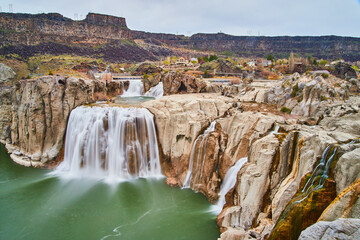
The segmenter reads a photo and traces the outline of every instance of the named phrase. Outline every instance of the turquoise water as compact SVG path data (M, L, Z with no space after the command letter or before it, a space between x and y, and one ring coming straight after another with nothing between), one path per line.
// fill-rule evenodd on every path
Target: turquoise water
M144 239L169 240L184 239L209 240L219 238L219 233L215 221L216 216L209 211L210 205L202 195L187 189L183 190L169 187L164 183L164 179L142 179L111 185L96 181L82 179L72 180L64 180L47 174L51 171L22 167L12 162L2 144L0 147L0 239L38 239L120 239L124 240L131 239Z

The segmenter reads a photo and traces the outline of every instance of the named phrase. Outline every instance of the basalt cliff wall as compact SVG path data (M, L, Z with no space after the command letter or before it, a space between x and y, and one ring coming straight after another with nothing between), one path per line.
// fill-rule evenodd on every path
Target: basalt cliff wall
M258 36L235 36L221 33L213 34L195 34L190 37L179 35L154 33L150 33L139 31L132 31L133 38L144 39L152 39L160 41L170 46L194 49L205 51L226 52L231 52L243 57L266 57L269 53L279 58L289 57L290 52L294 52L304 57L309 56L326 59L331 59L342 58L348 61L360 61L360 56L359 52L360 46L360 38L333 36L278 36L274 37Z
M124 18L92 13L89 13L84 20L76 21L65 17L57 13L41 14L22 14L0 13L0 55L16 54L22 58L27 58L39 54L52 54L56 55L65 54L73 54L83 56L103 57L107 60L114 61L137 61L154 60L156 59L152 53L135 44L132 40L132 35L131 30L127 28L126 22Z
M123 85L118 82L111 82L106 86L104 82L95 80L73 78L73 77L68 78L60 76L45 76L37 79L24 80L17 82L13 88L2 87L0 94L0 141L5 144L13 160L18 163L26 166L43 167L53 163L58 156L63 147L68 117L71 111L78 106L95 102L97 100L105 100L112 96L121 94L123 90Z
M194 55L194 51L184 53L184 49L220 52L231 52L243 57L264 57L271 54L278 58L288 57L290 52L294 52L304 57L309 56L327 59L341 58L350 61L360 61L360 38L332 36L325 36L313 37L309 36L299 37L282 36L276 37L254 36L234 36L221 33L215 34L195 34L190 37L180 35L157 33L150 33L142 31L137 31L128 29L124 18L93 13L89 13L85 19L76 21L65 17L57 13L41 14L24 14L0 13L0 54L4 55L12 53L25 58L37 54L69 54L88 55L100 57L114 61L133 61L156 60L160 56L179 55L183 54ZM142 40L144 44L137 44L132 40Z

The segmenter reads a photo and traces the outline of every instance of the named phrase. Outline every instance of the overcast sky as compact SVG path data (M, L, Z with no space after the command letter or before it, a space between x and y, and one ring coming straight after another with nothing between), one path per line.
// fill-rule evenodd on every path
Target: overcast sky
M13 12L29 13L56 12L60 13L67 17L80 19L85 17L88 12L92 12L124 17L126 18L128 27L133 30L191 35L197 33L214 33L221 32L234 35L257 35L276 36L287 35L291 36L300 35L332 35L360 37L360 0L302 0L298 1L290 0L170 0L61 0L57 1L43 0L0 0L1 11L8 12L11 4Z

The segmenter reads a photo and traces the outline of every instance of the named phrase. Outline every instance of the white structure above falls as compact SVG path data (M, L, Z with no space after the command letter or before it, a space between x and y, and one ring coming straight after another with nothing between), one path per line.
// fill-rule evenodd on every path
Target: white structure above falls
M82 106L73 110L70 115L67 127L64 160L55 171L55 174L71 177L89 177L101 179L120 181L140 177L153 177L162 176L155 127L152 114L147 109L141 108L99 107L94 107Z

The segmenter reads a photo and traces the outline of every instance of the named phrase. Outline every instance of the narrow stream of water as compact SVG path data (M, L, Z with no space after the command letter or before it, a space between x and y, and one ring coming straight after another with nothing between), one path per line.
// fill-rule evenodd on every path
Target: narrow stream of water
M123 239L167 239L217 239L219 232L215 222L216 216L209 211L210 205L205 197L188 189L171 188L164 183L164 179L139 179L113 184L87 179L63 179L49 175L50 170L45 170L21 167L12 162L3 145L0 146L0 239L38 239Z

